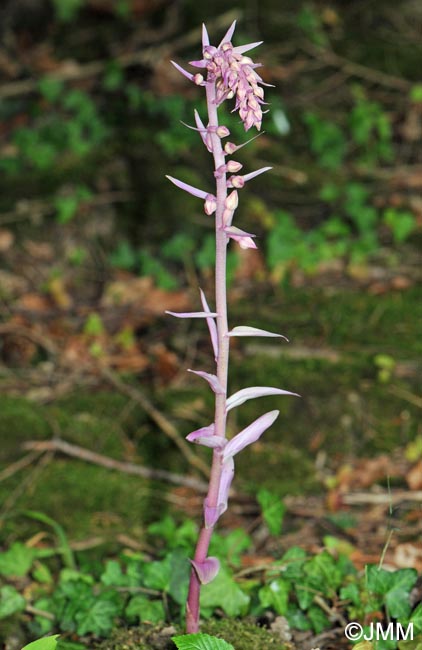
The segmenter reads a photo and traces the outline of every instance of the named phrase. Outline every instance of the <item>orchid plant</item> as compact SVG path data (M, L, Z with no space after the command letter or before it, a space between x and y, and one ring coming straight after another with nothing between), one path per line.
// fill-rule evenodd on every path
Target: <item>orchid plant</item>
M186 440L212 449L212 463L208 491L203 508L203 520L193 560L186 609L186 625L188 634L197 632L199 627L201 585L211 582L220 570L218 558L207 556L212 534L219 517L226 511L230 488L234 474L234 457L247 446L256 441L274 422L279 414L279 410L273 410L261 416L228 441L226 434L226 419L229 411L250 399L270 395L296 395L290 391L268 386L245 387L227 398L227 392L230 338L235 337L254 336L287 338L279 334L248 326L228 327L226 288L226 255L228 242L232 238L242 249L257 248L253 235L231 224L238 204L238 191L251 179L271 169L266 167L241 175L242 163L229 158L243 146L227 141L223 148L222 140L230 135L229 128L219 123L218 108L226 100L235 99L234 111L238 111L246 132L253 127L260 131L262 121L264 98L263 86L267 86L255 70L261 66L244 54L262 43L258 42L233 47L232 40L236 24L235 20L217 47L211 45L205 24L202 29L202 59L191 61L190 65L204 72L192 74L173 61L174 67L193 83L205 88L208 114L206 127L196 109L194 113L196 127L190 127L198 132L206 148L213 155L214 165L215 193L201 190L171 176L166 177L179 188L203 200L206 215L215 215L216 258L215 271L215 309L211 310L202 289L200 293L202 311L185 313L165 312L179 318L205 318L208 326L216 367L215 374L199 370L188 370L207 381L215 396L215 414L213 423L190 433Z

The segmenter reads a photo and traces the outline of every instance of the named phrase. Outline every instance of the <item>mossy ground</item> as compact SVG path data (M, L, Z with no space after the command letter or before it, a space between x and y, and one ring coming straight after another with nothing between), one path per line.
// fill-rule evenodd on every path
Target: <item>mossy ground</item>
M272 385L299 392L302 397L265 398L248 402L234 412L229 424L233 433L263 412L275 408L281 409L280 418L262 440L239 456L237 464L237 487L252 492L262 485L283 495L310 493L323 489L315 471L315 455L320 452L326 454L328 466L333 468L356 457L392 451L414 439L418 432L418 408L411 396L416 394L421 372L417 364L421 351L419 330L422 313L421 293L416 288L403 292L390 292L377 297L362 291L297 290L256 298L253 310L249 303L234 305L232 320L283 332L289 336L291 344L268 345L266 341L254 347L244 339L233 349L231 373L232 391L250 385ZM3 543L32 528L34 524L17 515L25 509L41 510L59 522L73 541L97 534L109 541L123 531L139 540L143 537L146 523L161 515L167 506L164 496L169 486L152 483L58 454L36 470L33 465L0 482L0 500L8 515L0 533ZM89 392L76 389L73 394L47 405L40 405L21 397L1 396L0 471L22 456L21 444L28 440L49 439L55 434L70 442L118 459L183 472L190 471L184 459L165 435L153 425L139 407L114 391ZM149 393L152 401L177 424L182 435L208 422L212 412L211 397L202 385L188 376L183 386ZM382 381L375 360L379 353L391 357L394 366L387 381ZM205 367L209 360L201 350L195 360L195 367Z

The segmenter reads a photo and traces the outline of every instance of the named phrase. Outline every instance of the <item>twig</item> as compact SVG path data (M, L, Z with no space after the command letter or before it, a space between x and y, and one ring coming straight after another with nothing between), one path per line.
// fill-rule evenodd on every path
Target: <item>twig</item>
M114 61L123 68L138 65L149 65L154 67L159 60L174 52L197 43L200 39L200 30L196 28L186 34L164 45L148 47L139 51L128 53L115 57ZM82 64L76 62L66 63L54 72L48 75L48 78L65 82L74 81L95 77L104 72L109 63L109 59ZM4 84L0 90L0 98L5 99L29 94L39 89L39 79L26 79ZM231 10L208 22L212 28L217 30L221 27L231 23L234 18L239 18L239 10Z
M422 490L408 491L402 490L397 492L385 493L370 493L358 492L341 495L341 502L347 505L391 505L389 504L396 505L403 502L422 502Z
M155 423L174 443L180 450L191 465L195 467L207 478L209 474L209 470L206 464L193 452L185 441L180 435L176 428L162 413L157 410L140 390L122 381L117 375L107 368L102 368L101 373L107 380L121 392L129 397L143 408L148 415Z
M421 398L407 390L396 386L389 386L388 392L396 396L404 399L418 408L422 408L422 398Z
M153 469L132 463L122 462L62 440L57 439L48 441L28 441L22 445L24 449L39 451L61 452L69 456L97 465L129 474L140 476L144 478L167 481L173 484L188 487L205 492L207 488L206 484L198 479L181 476L165 470Z
M4 469L0 474L0 482L5 480L9 478L32 463L36 459L38 458L41 452L33 451L23 457L19 460L13 463Z
M349 60L327 49L321 48L307 41L300 44L303 50L327 64L341 68L345 73L363 78L373 83L398 90L407 92L411 89L412 85L409 81L383 72Z

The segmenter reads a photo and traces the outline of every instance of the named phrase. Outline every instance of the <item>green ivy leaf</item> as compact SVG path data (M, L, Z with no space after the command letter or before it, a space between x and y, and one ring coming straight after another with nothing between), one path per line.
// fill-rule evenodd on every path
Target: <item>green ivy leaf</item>
M157 623L164 620L166 616L163 604L160 600L153 600L143 595L137 595L132 597L125 610L125 614L129 619L136 620L137 623L142 622Z
M26 605L25 599L14 587L10 586L5 586L0 589L0 619L5 618L11 615L24 610Z
M263 518L268 527L269 530L272 535L279 535L281 531L284 516L286 508L279 496L263 488L258 491L257 499L262 509Z
M216 578L210 583L202 587L201 594L201 607L211 609L221 607L227 615L233 617L245 615L249 606L250 598L240 588L233 578L222 568Z
M0 575L22 577L27 574L31 567L34 559L35 553L34 549L30 548L20 542L16 542L5 552L0 554Z
M266 585L259 590L259 598L261 605L265 608L272 608L278 615L285 615L288 610L288 603L290 588L290 583L282 579L277 579L272 581L267 585Z
M222 639L205 634L199 633L172 637L173 640L179 650L234 650L233 646Z
M55 650L57 645L57 640L60 635L54 635L39 639L24 646L21 650Z

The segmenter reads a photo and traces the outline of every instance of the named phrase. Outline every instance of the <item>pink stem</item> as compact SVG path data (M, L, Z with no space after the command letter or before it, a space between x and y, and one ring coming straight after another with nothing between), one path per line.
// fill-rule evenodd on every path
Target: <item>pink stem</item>
M226 434L226 408L227 380L229 356L229 344L227 314L226 281L226 252L228 238L223 229L223 215L227 194L226 173L216 180L217 189L216 194L216 256L215 283L218 343L217 376L224 390L224 394L216 394L215 403L215 434L224 438ZM198 632L199 624L200 607L199 603L201 583L194 569L192 569L190 579L187 603L186 620L187 634ZM221 453L214 451L207 500L208 507L218 507L218 495L222 469ZM210 541L215 526L206 528L204 524L199 535L194 557L194 562L203 563L207 557ZM209 122L210 126L218 126L218 116L216 99L215 81L206 83L206 92ZM226 163L220 138L213 129L211 134L215 171Z

